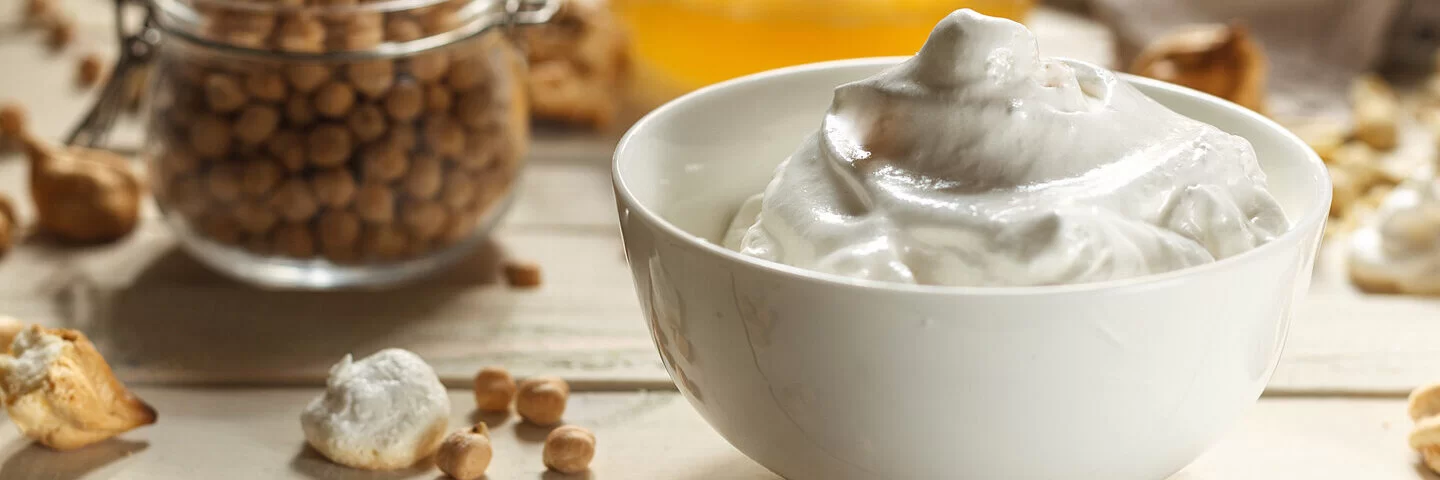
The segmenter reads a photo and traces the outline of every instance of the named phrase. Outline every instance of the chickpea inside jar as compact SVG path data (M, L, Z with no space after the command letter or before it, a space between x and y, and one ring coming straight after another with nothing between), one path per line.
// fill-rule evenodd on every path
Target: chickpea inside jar
M322 0L200 1L155 0L151 11L160 42L152 84L147 155L156 201L188 251L215 269L260 285L319 289L390 284L424 275L454 262L477 246L506 208L523 161L529 136L523 58L510 39L509 25L544 22L553 11L553 1Z

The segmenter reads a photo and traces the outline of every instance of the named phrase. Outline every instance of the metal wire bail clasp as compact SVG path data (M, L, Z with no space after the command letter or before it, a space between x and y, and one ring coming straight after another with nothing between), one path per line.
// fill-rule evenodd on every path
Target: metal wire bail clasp
M92 148L100 147L111 130L116 119L125 107L131 82L142 81L134 73L152 61L160 44L161 34L155 23L153 5L143 0L116 0L114 15L120 52L109 79L96 102L83 119L70 133L65 140L66 144ZM125 20L128 7L144 8L143 22L133 31L128 30Z
M527 25L542 24L551 20L561 7L562 0L506 0L505 7L507 15L507 23L514 25Z

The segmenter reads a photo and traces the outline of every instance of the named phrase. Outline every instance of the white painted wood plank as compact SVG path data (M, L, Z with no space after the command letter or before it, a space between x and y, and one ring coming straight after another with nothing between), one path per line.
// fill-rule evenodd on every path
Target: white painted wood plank
M359 472L330 464L305 448L297 415L318 389L222 390L141 389L137 392L160 410L160 423L88 449L60 454L29 444L11 428L0 428L0 479L62 478L75 480L302 479L352 480L383 478L388 480L437 479L438 471L428 467L384 474ZM1171 480L1410 480L1438 478L1417 470L1417 457L1405 444L1408 423L1401 400L1272 399L1263 401L1216 448ZM726 444L677 393L583 393L574 395L565 420L594 430L599 447L591 479L720 480L776 480L774 476ZM544 429L519 425L513 416L502 421L489 417L496 457L487 477L495 480L587 478L545 474L539 458ZM473 400L467 391L452 391L452 426L458 428L472 421Z

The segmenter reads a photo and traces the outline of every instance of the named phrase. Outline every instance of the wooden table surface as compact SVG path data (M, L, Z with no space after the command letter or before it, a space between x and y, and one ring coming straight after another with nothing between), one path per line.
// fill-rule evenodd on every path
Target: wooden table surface
M389 292L298 293L256 290L210 272L182 253L151 207L139 232L115 245L74 250L28 240L0 263L0 314L84 330L95 340L121 377L161 411L161 423L79 452L57 453L30 444L13 429L0 428L0 479L435 479L439 472L429 468L375 475L334 466L306 450L297 417L306 402L319 393L327 368L346 353L366 354L385 347L404 347L425 356L452 388L454 427L474 421L467 380L481 366L502 363L520 375L558 374L577 387L566 421L592 428L599 437L600 451L589 479L776 479L729 446L676 394L652 346L632 290L615 224L608 164L614 136L543 131L537 136L516 205L485 248L452 270L416 285ZM1346 283L1336 250L1331 248L1316 269L1315 287L1298 310L1286 353L1265 398L1223 442L1172 480L1431 479L1407 446L1403 395L1416 385L1440 379L1440 337L1440 300L1361 295ZM113 57L106 0L67 0L81 25L77 46L58 56L46 52L36 32L22 32L16 24L17 1L0 2L0 95L26 103L40 136L57 139L88 106L90 95L69 88L78 55L91 50ZM490 418L497 450L489 479L573 478L544 472L538 453L543 432L508 419ZM1098 27L1068 15L1042 9L1030 19L1046 53L1107 63L1109 37ZM544 267L545 285L535 290L511 290L495 282L497 260L507 256L537 261ZM0 156L0 191L25 199L25 164L17 158ZM129 124L114 135L114 148L134 149L140 140L138 129ZM21 201L22 219L32 210Z

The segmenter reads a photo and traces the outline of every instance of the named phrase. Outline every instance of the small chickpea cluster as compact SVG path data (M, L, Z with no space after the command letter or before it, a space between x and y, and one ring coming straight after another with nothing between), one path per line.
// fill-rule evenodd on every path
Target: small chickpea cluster
M481 221L509 191L528 140L522 59L502 33L495 31L450 47L400 58L341 62L265 62L210 58L197 51L174 56L160 67L153 134L158 140L153 158L157 199L167 213L183 218L191 231L209 240L265 256L327 260L335 264L384 263L414 259L473 237ZM381 17L285 19L273 22L216 14L210 30L236 41L266 32L254 47L316 52L331 45L366 49L384 39L415 39L435 28L429 12L390 12ZM379 28L375 42L335 39L338 24L348 25L345 39Z
M1398 96L1384 80L1373 74L1359 76L1353 83L1350 94L1353 120L1350 127L1322 122L1290 126L1291 130L1317 152L1329 169L1333 186L1333 199L1330 212L1331 221L1326 226L1326 236L1350 231L1357 227L1361 219L1378 207L1384 199L1405 177L1405 173L1388 168L1382 160L1383 156L1398 146L1398 124L1402 115Z
M530 378L517 383L505 369L500 367L485 367L474 378L474 392L478 409L484 412L507 412L513 400L517 412L524 421L537 426L548 427L560 424L568 401L570 390L568 383L561 378L546 376ZM587 470L595 454L596 438L589 430L573 425L565 425L553 429L546 438L542 454L545 467L562 473L573 474ZM482 423L471 430L454 433L442 446L437 462L442 470L457 480L470 480L481 477L491 458L490 445L487 437L482 442L478 435L485 435L485 427Z

